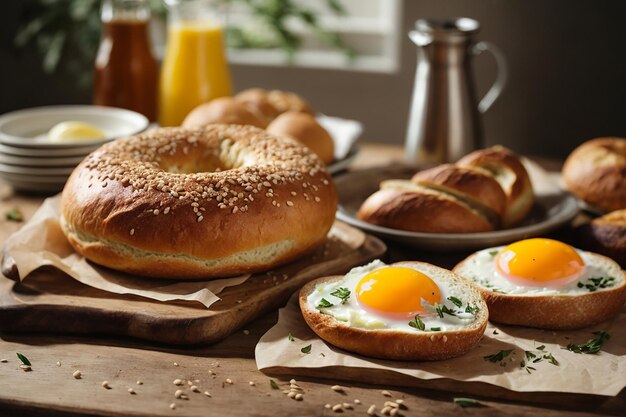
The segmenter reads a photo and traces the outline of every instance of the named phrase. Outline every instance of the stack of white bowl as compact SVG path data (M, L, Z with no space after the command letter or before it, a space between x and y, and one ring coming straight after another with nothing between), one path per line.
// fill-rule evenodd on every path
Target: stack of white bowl
M15 189L20 191L52 193L61 190L72 171L88 154L105 143L116 138L135 134L145 130L150 122L142 115L125 109L96 106L48 106L17 111L0 115L0 177ZM104 132L106 139L84 140L73 142L51 142L47 134L53 126L65 121L76 121L90 124Z

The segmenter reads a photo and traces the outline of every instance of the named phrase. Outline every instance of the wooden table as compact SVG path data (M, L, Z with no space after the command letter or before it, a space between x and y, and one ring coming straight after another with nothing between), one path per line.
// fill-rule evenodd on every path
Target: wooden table
M521 415L564 416L576 411L578 416L595 415L626 415L626 391L613 398L594 396L551 394L524 394L494 389L487 385L474 385L472 397L480 400L484 407L462 409L451 400L462 395L469 385L462 383L450 383L448 392L423 388L400 388L369 381L357 384L341 384L348 387L344 396L329 389L336 381L313 378L297 378L306 393L303 401L293 401L280 392L290 378L273 377L281 386L281 390L272 389L269 382L272 377L257 371L254 359L254 347L259 338L276 322L277 314L273 312L247 325L248 332L238 332L220 343L207 347L184 349L153 345L126 339L45 335L0 334L0 359L8 359L9 363L0 363L0 416L52 415L179 416L207 415L250 416L302 415L339 415L323 407L327 403L351 402L358 398L363 405L354 405L354 410L346 410L342 415L365 415L369 404L381 405L388 399L381 394L382 389L390 390L394 398L403 398L407 407L401 415L455 416L460 415ZM365 145L353 167L387 164L402 158L401 148L382 145ZM10 188L5 185L0 188L0 215L15 207L22 210L26 219L30 218L43 199L39 196L13 195ZM190 395L190 400L175 400L174 395L177 388L172 381L177 378L194 381L202 392L209 391L211 398L200 393ZM390 246L390 260L429 257L407 248ZM22 224L7 221L0 218L0 240L4 240ZM23 353L33 364L33 372L21 371L15 352ZM82 379L75 379L72 375L75 370L82 371ZM112 389L104 389L101 385L107 379ZM176 403L176 409L170 409L171 403ZM130 387L136 394L128 393Z

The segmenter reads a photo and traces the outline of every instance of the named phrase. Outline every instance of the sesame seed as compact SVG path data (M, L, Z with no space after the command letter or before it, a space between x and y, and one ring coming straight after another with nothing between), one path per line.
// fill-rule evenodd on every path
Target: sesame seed
M389 401L386 401L384 404L385 407L398 408L400 405L398 403Z
M376 406L373 404L368 408L367 413L368 415L373 416L375 414Z
M179 389L180 390L176 390L174 394L175 398L181 399L185 397L185 395L183 391Z
M287 206L292 207L293 207L294 203L292 201L288 201L286 202Z
M383 407L381 411L382 414L385 415L389 415L392 409L389 407Z
M343 392L344 390L344 388L342 386L338 385L334 385L330 388L334 391L337 392Z
M210 397L211 397L211 394L207 391L205 391L204 394L205 396Z
M153 212L154 215L158 215L159 213L159 209L154 209Z
M390 392L386 390L382 390L381 393L383 396L390 397L392 396Z
M175 379L173 382L174 385L180 386L184 384L184 382L180 379Z
M2 358L4 359L0 359L0 363L7 363L8 361L9 360Z
M173 365L177 367L180 365L176 362L174 362Z
M286 395L290 398L294 399L296 396L297 395L296 392L292 391L291 391Z
M443 335L442 339L444 343L446 343L448 339L447 335Z
M57 361L56 365L60 367L61 366L61 362L59 361Z
M346 409L353 409L353 405L349 403L345 402L343 404L343 408Z
M332 409L333 412L341 412L343 411L342 406L342 404L337 404L333 406Z
M253 381L249 381L249 385L251 386L255 386L255 382Z
M110 385L109 387L109 382L107 381L103 381L101 384L102 387L106 389L111 389Z
M22 364L19 366L24 372L28 372L32 371L31 366L29 365Z
M396 399L395 402L400 405L404 404L404 400L402 399Z
M81 371L79 370L77 370L72 374L75 379L81 379L82 375Z
M128 393L132 395L136 395L136 393L133 388L128 388Z
M171 403L169 406L170 409L174 410L176 408L176 404L175 403Z
M297 194L297 192L293 191L292 190L290 194L293 196L296 196Z
M315 202L320 202L320 198L317 196L314 197Z
M197 217L197 222L201 222L203 220L203 216L201 215Z
M399 413L399 409L395 408L392 408L390 412L389 413L390 416L393 417L398 415Z
M327 404L324 405L324 408L329 409L331 408L331 405L327 403Z
M135 229L133 228L130 230L130 234L131 236L134 235L135 231Z
M240 209L236 206L234 206L232 210L232 212L233 214L238 212L239 210Z
M164 214L168 214L170 210L170 207L166 207L163 212Z
M139 385L143 385L143 382L140 380L139 380L135 382L137 383L135 384Z
M229 378L228 378L224 381L228 384L233 384L233 381Z
M198 387L194 385L193 384L190 388L191 391L193 392L197 392L199 393L200 391Z
M357 404L361 404L361 401L358 399L354 399L354 403Z
M304 400L303 399L303 394L301 393L299 393L295 395L294 399L298 401Z

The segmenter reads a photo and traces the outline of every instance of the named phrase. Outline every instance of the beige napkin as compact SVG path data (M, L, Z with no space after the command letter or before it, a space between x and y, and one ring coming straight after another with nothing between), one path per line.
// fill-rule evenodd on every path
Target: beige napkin
M334 144L334 154L335 160L340 160L345 158L361 134L363 129L362 125L359 121L345 119L318 114L316 118L319 124L326 129L333 140Z
M249 278L249 274L229 278L206 281L197 281L175 282L137 277L97 266L75 252L64 236L59 223L60 213L60 195L47 198L29 222L6 240L4 248L4 263L14 261L21 280L27 279L28 275L37 268L47 265L57 268L76 280L86 285L116 294L131 294L159 301L183 300L200 302L207 308L220 299L217 295L225 288L241 284Z
M583 330L557 332L490 324L479 346L461 357L443 361L425 362L408 362L376 360L350 353L327 344L313 333L303 319L298 305L297 294L294 294L286 306L280 310L278 323L261 338L256 347L255 353L258 370L285 370L306 374L308 369L324 369L324 375L329 378L362 380L374 372L383 370L424 380L445 379L482 382L521 392L563 392L615 396L626 386L626 309L614 320ZM606 331L612 336L599 354L577 354L562 348L571 343L581 344L593 337L592 331ZM535 352L541 345L559 361L558 367L545 361L528 365L537 369L530 374L520 366L525 350ZM509 349L515 349L504 361L505 366L487 361L482 357ZM301 352L301 348L312 344L309 355ZM289 332L294 336L294 342L288 339Z

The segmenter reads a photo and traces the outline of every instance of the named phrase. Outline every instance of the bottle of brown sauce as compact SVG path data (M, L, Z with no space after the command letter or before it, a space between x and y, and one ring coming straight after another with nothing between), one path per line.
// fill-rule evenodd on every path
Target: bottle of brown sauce
M148 33L148 27L150 19L150 8L147 0L103 0L101 14L103 25L103 34L96 58L94 74L94 104L125 108L144 114L150 121L155 121L157 113L158 81L159 76L157 63L152 53Z

